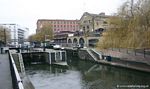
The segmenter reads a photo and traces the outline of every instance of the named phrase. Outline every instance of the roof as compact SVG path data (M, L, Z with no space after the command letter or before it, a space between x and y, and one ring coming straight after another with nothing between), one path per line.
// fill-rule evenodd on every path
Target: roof
M83 17L83 16L88 15L92 17L101 17L106 18L110 16L106 15L105 16L105 12L104 14L103 12L99 14L95 14L86 12L85 11L81 18L80 17L80 21Z
M62 19L38 19L37 22L40 21L80 21L78 19L74 20L70 20Z

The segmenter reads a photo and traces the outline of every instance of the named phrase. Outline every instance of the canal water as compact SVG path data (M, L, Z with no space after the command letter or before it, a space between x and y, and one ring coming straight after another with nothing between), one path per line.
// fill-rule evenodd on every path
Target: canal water
M72 58L72 60L68 60L68 67L52 65L42 64L31 65L25 66L26 70L26 73L35 87L35 89L150 89L150 73L141 72L133 70L123 68L113 67L111 66L94 63L87 61L80 61L76 58Z

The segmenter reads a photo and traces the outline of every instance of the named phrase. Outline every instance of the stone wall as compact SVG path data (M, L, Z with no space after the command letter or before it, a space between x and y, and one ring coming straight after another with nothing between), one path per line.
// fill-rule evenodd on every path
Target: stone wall
M88 50L79 50L78 53L79 58L83 60L87 60L94 61L93 57L86 51Z

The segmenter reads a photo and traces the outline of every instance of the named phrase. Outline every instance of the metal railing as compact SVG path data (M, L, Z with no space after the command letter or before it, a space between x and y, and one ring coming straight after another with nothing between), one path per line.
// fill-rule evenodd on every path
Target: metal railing
M9 57L10 67L12 79L13 87L13 89L24 89L23 84L17 69L16 65L12 56L11 52L9 50Z
M96 43L88 43L90 44L82 43L84 44L78 43L55 43L61 45L63 47L76 47L80 46L84 47L88 47L92 48L96 47Z
M91 53L98 59L96 60L101 60L102 59L101 55L102 57L102 52L101 54L94 50L95 49L90 49Z
M139 56L140 55L144 57L146 57L150 56L150 48L137 49L133 49L129 48L128 49L120 48L110 48L110 50L115 51L121 52L124 53L131 54L135 56Z

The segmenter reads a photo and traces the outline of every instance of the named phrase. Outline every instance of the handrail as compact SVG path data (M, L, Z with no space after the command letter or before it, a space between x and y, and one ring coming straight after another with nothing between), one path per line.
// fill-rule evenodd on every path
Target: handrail
M93 54L98 60L102 59L102 53L100 53L94 50L95 49L90 49Z
M10 66L11 74L12 78L13 86L14 89L24 89L23 84L18 71L16 65L12 56L11 52L9 50L9 54Z

